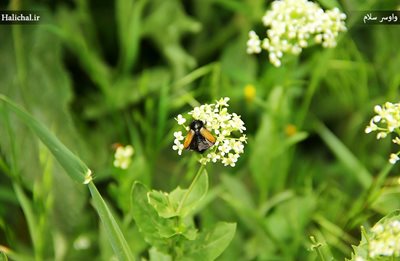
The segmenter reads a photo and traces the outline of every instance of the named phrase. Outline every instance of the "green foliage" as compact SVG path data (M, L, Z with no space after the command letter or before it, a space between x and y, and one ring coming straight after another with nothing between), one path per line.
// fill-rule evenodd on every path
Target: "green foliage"
M31 128L44 144L51 152L74 181L81 183L85 183L88 173L91 180L91 172L87 166L75 155L64 145L47 129L30 115L26 112L20 108L6 97L0 94L0 99L6 107L8 109L13 111L23 122L25 124Z
M22 122L30 127L41 140L44 144L51 152L65 170L70 177L76 181L84 184L88 184L95 206L108 234L109 239L117 256L121 260L134 260L129 247L121 231L114 218L92 181L92 173L85 164L42 125L29 114L20 108L4 96L1 94L0 99L6 107L13 111L22 121ZM28 200L18 185L15 185L15 191L27 216L30 229L35 229L38 225L32 213ZM33 237L33 242L39 240L34 236L38 236L37 232L31 230L31 234Z
M364 133L376 104L399 101L400 68L399 31L397 26L362 26L362 10L397 10L399 1L352 1L322 0L317 2L325 9L337 7L346 13L348 31L341 36L335 49L326 49L316 46L304 49L300 55L284 57L281 68L272 67L265 55L258 56L246 54L246 42L251 28L261 33L261 18L272 2L261 0L218 0L184 1L180 0L54 1L11 0L1 5L2 9L41 10L41 24L27 26L9 25L0 26L0 209L0 260L199 260L341 260L352 257L353 245L355 254L367 259L373 224L386 215L378 224L383 224L395 218L400 205L399 167L388 163L389 154L395 150L389 138L378 140ZM172 148L177 114L184 114L200 104L212 103L221 97L231 97L229 111L237 113L245 123L248 140L243 153L234 168L211 164L197 172L199 155L185 149L179 157ZM134 146L135 152L127 169L113 167L114 143ZM88 192L83 184L92 178ZM367 230L361 234L359 226Z
M353 246L353 251L351 261L355 261L360 259L368 261L368 260L375 261L387 261L396 260L396 258L399 258L398 254L389 255L383 256L385 255L375 257L371 257L370 254L372 250L370 242L377 237L377 232L372 230L366 231L364 227L361 227L362 234L360 243L356 246ZM389 232L395 234L399 232L394 228L390 227L392 221L399 222L400 220L400 211L397 210L389 214L384 217L375 224L374 227L380 226L385 227L389 226L387 229L391 231ZM384 248L387 246L381 245L380 248ZM397 244L392 246L398 249Z
M143 185L139 183L135 183L132 192L132 215L145 238L148 243L154 247L149 250L150 260L214 260L224 251L231 241L234 235L236 228L236 224L220 222L211 229L199 232L194 225L192 213L207 193L208 187L208 176L206 171L201 167L198 173L198 179L195 179L188 189L182 189L178 187L170 193L159 191L150 191Z

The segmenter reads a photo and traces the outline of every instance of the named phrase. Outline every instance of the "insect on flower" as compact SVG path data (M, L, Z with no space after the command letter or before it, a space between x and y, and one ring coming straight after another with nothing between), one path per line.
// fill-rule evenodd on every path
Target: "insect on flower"
M179 125L185 128L188 132L184 138L182 131L174 131L174 142L172 149L176 151L181 156L184 149L192 150L202 154L199 162L204 165L210 162L220 162L225 166L229 166L234 167L240 156L244 151L244 144L248 138L243 133L246 129L240 115L228 112L229 102L229 97L224 97L211 104L204 104L194 108L188 113L193 119L188 127L185 124L186 120L180 113L175 119Z
M195 120L189 125L190 129L184 141L183 145L184 149L188 149L196 151L200 153L202 153L215 144L216 140L216 138L206 129L204 125L206 125L200 120Z

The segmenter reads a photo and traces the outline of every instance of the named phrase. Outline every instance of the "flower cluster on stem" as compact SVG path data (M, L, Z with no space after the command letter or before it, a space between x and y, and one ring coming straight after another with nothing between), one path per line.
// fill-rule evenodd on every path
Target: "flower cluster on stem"
M284 53L290 53L294 55L300 54L302 49L314 44L320 44L325 48L331 48L336 46L336 40L340 32L347 31L344 21L347 16L337 8L325 11L316 3L306 0L277 0L272 3L271 9L266 12L262 19L264 26L269 28L266 32L266 37L261 40L259 36L253 31L249 31L249 39L247 43L247 51L249 54L256 53L261 53L262 49L268 51L269 55L269 61L276 67L281 66L281 59Z
M373 227L371 231L372 231L373 237L369 241L369 246L368 244L369 252L369 258L376 258L384 256L389 257L400 257L400 220L393 220L385 224L378 224Z
M376 115L371 119L369 124L365 130L366 133L377 132L377 139L382 139L388 136L388 134L393 133L397 136L391 140L395 144L400 145L400 137L399 139L400 131L400 103L394 103L386 102L383 106L377 105L374 108ZM390 154L389 163L395 164L400 159L399 155L400 151L399 152Z
M205 165L210 162L220 162L224 165L234 167L241 154L244 152L244 144L247 140L246 135L243 133L246 129L240 116L235 113L228 113L229 102L229 98L225 97L220 99L213 104L206 104L193 108L193 110L188 113L194 120L200 120L205 124L205 128L211 132L216 139L215 144L205 152L200 160L201 164ZM182 131L174 132L174 144L172 148L177 151L180 156L184 148L183 142L184 138ZM189 131L189 127L185 126L186 120L182 115L178 115L175 119L179 125L185 127L186 131Z
M129 166L131 162L131 158L134 153L134 148L130 145L126 145L128 146L118 146L114 155L114 159L115 157L113 164L116 168L127 169Z

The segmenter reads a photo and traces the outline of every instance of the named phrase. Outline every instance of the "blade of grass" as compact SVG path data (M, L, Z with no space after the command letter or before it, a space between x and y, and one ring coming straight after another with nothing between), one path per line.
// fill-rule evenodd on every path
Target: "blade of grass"
M0 95L0 99L6 107L13 111L21 120L25 124L31 128L58 161L72 179L81 183L89 184L89 189L94 201L94 205L105 227L114 251L119 259L120 260L134 260L130 249L119 227L94 184L91 182L92 178L90 169L74 154L51 133L45 126L40 123L28 113L13 102L3 95ZM17 186L15 191L22 191ZM35 231L31 231L32 235L35 235ZM22 202L24 202L24 197L22 197ZM27 217L29 219L33 219L33 217ZM31 223L35 221L27 221ZM21 192L19 196L23 195Z
M129 246L125 239L123 234L112 214L105 202L101 196L93 182L90 182L88 185L90 192L92 196L94 205L103 224L106 232L111 243L113 249L117 256L119 260L134 260L134 259Z
M17 253L10 249L2 245L0 245L0 257L2 256L6 256L6 261L9 259L7 259L8 257L12 260L19 261L32 261L36 260L34 258Z
M218 66L214 63L210 63L195 70L189 73L185 76L180 79L173 84L173 88L178 89L193 82L198 79L205 75L209 74L213 70L215 66Z
M36 254L41 252L38 250L38 239L37 241L38 235L38 224L33 211L32 208L31 202L25 194L23 190L19 184L15 183L13 183L13 188L15 192L23 212L26 218L30 235L34 249L35 249L35 259L38 260L43 259L39 256L36 256Z
M318 134L335 155L341 163L349 169L351 174L357 179L364 189L368 189L372 183L372 176L369 172L358 160L346 146L324 125L320 122L316 120L315 123L315 129Z
M119 63L122 73L128 73L131 69L134 64L136 60L139 49L139 44L141 35L142 17L143 10L148 0L134 1L119 0L115 2L115 7L117 22L121 54L120 52Z
M28 113L16 104L3 95L0 95L0 101L4 101L2 102L21 119L23 123L30 127L51 152L66 171L69 176L74 180L80 183L84 183L87 182L87 175L91 173L88 167L50 132L49 130L40 123Z

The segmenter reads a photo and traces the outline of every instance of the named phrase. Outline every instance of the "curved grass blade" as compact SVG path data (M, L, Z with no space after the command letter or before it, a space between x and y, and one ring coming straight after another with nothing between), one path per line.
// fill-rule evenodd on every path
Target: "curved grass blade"
M123 234L112 214L108 208L105 202L92 181L88 185L90 192L92 196L94 205L103 224L113 249L117 256L119 260L134 260L134 259L129 246L125 239Z
M0 101L3 101L4 105L12 111L21 119L23 123L30 127L39 138L48 148L55 157L60 164L66 171L69 176L74 180L80 183L86 184L90 181L91 177L91 172L89 168L74 154L51 133L45 126L40 123L27 112L3 95L0 95Z
M40 123L27 112L3 95L0 95L0 100L21 119L22 122L31 128L34 132L46 146L71 178L78 182L85 184L89 184L89 189L94 201L94 205L107 232L109 239L116 254L119 260L134 260L130 249L119 227L93 182L91 182L92 178L90 169L74 154L51 133L45 126Z
M354 177L361 184L364 189L368 189L372 183L372 176L369 172L354 155L334 134L324 125L320 122L316 120L315 125L316 132L318 133L321 138L336 156L340 162L350 170L350 172Z

